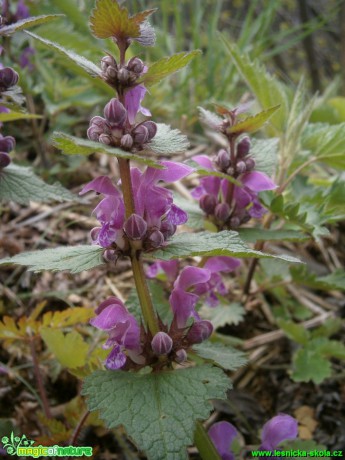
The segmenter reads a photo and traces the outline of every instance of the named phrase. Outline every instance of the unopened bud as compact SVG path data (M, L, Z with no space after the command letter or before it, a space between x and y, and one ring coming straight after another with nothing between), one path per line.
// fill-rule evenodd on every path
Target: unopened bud
M249 158L245 160L246 168L247 171L253 170L255 167L256 163L254 159L253 158Z
M0 141L0 151L4 152L8 152L7 153L11 151L15 148L16 143L15 139L11 136L7 136L3 137L0 135L1 136Z
M246 164L244 161L239 161L236 165L236 170L238 174L243 174L246 170L247 169Z
M106 249L103 254L104 259L109 262L116 262L117 258L118 260L118 255L116 251L117 250L107 249Z
M230 158L229 151L228 153L225 149L221 149L218 153L216 159L216 163L218 166L220 170L225 170L229 167L230 163Z
M202 321L195 322L191 327L187 335L187 340L188 340L190 344L195 344L200 343L209 338L213 331L213 326L211 322L206 320L200 320Z
M0 169L7 167L10 164L11 160L10 156L5 152L0 152Z
M173 343L173 341L170 336L166 333L161 331L161 332L156 333L151 342L152 349L156 355L165 355L169 354L172 349Z
M164 238L164 240L166 240L176 233L177 226L165 220L161 224L160 232L163 234Z
M110 145L112 144L112 140L110 136L106 134L101 134L98 139L100 143L102 143L106 145Z
M251 144L250 138L247 136L246 135L237 145L237 158L239 159L243 159L249 152Z
M163 234L159 231L158 230L154 230L150 235L148 238L148 240L150 244L150 246L154 248L158 248L162 246L164 242L164 238Z
M156 135L157 131L157 126L155 122L151 121L147 121L143 123L142 122L142 126L144 126L148 131L148 140L150 140Z
M219 203L215 208L214 214L217 219L222 222L228 221L227 220L231 213L231 211L229 205L226 203Z
M147 224L145 220L140 216L136 214L132 214L126 221L124 225L124 230L129 239L136 240L140 240L145 236L147 229Z
M234 176L235 172L234 168L231 166L227 169L226 173L231 176Z
M235 216L231 218L229 224L230 222L230 227L232 228L236 228L240 226L241 222L240 218L236 216Z
M116 69L117 66L116 61L113 56L108 55L104 57L103 57L101 61L101 70L105 72L110 66Z
M135 143L141 145L147 142L149 138L149 132L147 128L142 124L143 125L139 125L132 131L132 135Z
M98 127L94 126L90 126L87 131L87 137L92 141L98 141L99 139L100 134L103 134L103 131Z
M90 126L95 126L101 128L104 132L107 127L107 124L105 119L99 116L94 116L90 121Z
M19 77L17 72L15 72L12 68L6 67L7 68L0 69L0 88L5 89L7 89L11 87L16 85L18 82Z
M202 196L199 202L199 205L200 207L206 214L211 215L214 213L214 210L217 204L217 200L215 196L208 194Z
M122 127L124 124L126 120L127 116L127 111L123 105L118 99L114 98L105 106L104 111L104 115L107 121L112 125L119 126L117 127Z
M186 361L187 359L187 354L185 350L183 349L179 349L181 350L176 351L175 361L178 363L181 363Z
M122 67L122 68L118 70L117 75L118 81L119 81L121 85L125 86L128 85L130 78L130 74L128 70L126 68Z
M134 57L130 59L127 64L127 69L137 74L138 76L143 72L144 68L144 64L142 60L136 57Z
M117 72L118 72L116 68L112 66L110 66L106 69L105 74L106 79L111 81L115 80L117 76Z
M122 148L130 150L133 145L133 139L131 135L129 134L124 134L126 135L122 136L120 144Z

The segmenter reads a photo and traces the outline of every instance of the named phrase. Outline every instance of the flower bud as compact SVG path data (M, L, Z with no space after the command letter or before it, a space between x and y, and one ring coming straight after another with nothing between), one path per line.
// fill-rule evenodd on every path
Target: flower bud
M126 221L124 225L124 230L129 239L136 240L140 240L145 236L147 229L147 224L145 220L140 216L136 214L132 214Z
M227 169L226 173L231 176L234 176L235 172L234 168L231 166Z
M0 135L0 151L9 153L11 151L15 148L16 143L15 139L11 136L7 136L3 137Z
M103 57L101 61L101 68L104 73L108 68L108 67L112 67L116 69L117 65L116 61L113 56L108 55L104 57Z
M11 160L10 156L5 152L0 152L0 169L7 167L10 164Z
M220 170L225 170L229 167L230 163L230 158L229 151L228 153L225 149L221 149L218 153L215 161Z
M162 246L164 242L164 238L163 234L159 231L157 230L155 230L149 235L148 240L149 242L151 247L154 248L158 248Z
M195 322L191 327L186 337L190 344L195 344L200 343L209 338L213 331L213 326L211 322L206 320L200 320L202 321Z
M19 78L18 73L13 70L12 68L6 67L7 68L0 69L0 88L5 89L7 89L17 84Z
M183 349L179 349L181 350L176 351L175 361L178 363L181 363L186 361L187 359L187 354L185 350Z
M245 160L246 168L247 171L253 170L255 167L256 163L254 159L253 158L249 158Z
M150 140L156 135L157 131L157 126L155 122L151 121L146 121L140 126L144 126L148 131L148 140Z
M101 229L101 227L95 227L91 230L90 235L92 240L95 241L97 240Z
M117 77L117 72L118 72L116 68L112 66L110 66L106 69L105 74L105 76L107 80L112 81L116 79Z
M148 141L149 137L149 132L147 128L142 124L140 125L139 125L132 131L132 135L135 143L141 145Z
M242 159L249 153L250 148L251 144L250 139L248 136L245 136L237 145L237 158Z
M124 134L126 135L122 136L121 141L120 143L122 148L129 150L133 145L133 139L131 135L129 134Z
M220 221L225 222L229 217L231 213L231 211L229 205L226 203L219 203L215 208L214 214L216 218Z
M117 75L118 81L119 81L121 85L125 86L128 85L130 78L130 74L128 70L125 68L123 67L118 70Z
M118 260L118 255L116 251L117 250L107 249L106 249L103 254L104 259L109 262L116 262L117 258Z
M161 224L160 232L163 234L164 240L166 240L176 233L177 226L168 221L164 220Z
M236 228L240 226L241 222L240 218L236 216L235 216L231 218L229 223L231 228Z
M217 200L215 196L208 194L202 196L199 202L200 207L206 214L211 215L214 213L215 208L217 204Z
M105 135L104 133L99 136L99 142L104 144L106 145L110 145L112 144L112 140L110 136L106 134Z
M173 343L173 341L170 336L166 333L161 331L161 332L156 333L151 342L152 349L156 355L165 355L169 354L172 349Z
M143 72L144 68L144 64L142 60L136 57L134 57L130 59L127 64L127 69L137 74L138 76Z
M126 120L127 116L127 111L123 105L118 99L114 98L105 106L104 111L104 115L107 121L112 125L119 126L117 127L122 127L124 124Z
M239 161L236 165L236 171L238 174L242 174L246 171L247 167L246 169L246 163L243 161Z
M94 116L90 121L90 127L93 126L98 127L104 131L108 128L107 123L105 119L99 116Z

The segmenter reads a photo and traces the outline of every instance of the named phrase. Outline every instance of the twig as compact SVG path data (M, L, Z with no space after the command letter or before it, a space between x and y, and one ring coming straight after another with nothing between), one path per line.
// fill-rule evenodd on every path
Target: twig
M87 410L83 415L79 421L70 439L69 444L69 445L73 446L76 444L78 436L79 436L81 429L84 424L90 413L91 412Z

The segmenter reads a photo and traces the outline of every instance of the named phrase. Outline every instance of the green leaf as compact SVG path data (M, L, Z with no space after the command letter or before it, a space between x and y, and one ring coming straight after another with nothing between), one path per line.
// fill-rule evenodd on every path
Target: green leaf
M260 228L244 228L238 230L239 235L244 242L250 243L254 243L257 241L268 241L272 240L295 241L304 241L309 239L309 236L299 231L293 230L283 230L285 229L277 230L268 230Z
M261 128L271 117L275 112L279 109L280 105L277 105L262 111L256 115L248 117L232 126L226 131L229 133L239 135L246 132L251 133L255 132Z
M333 126L321 123L309 124L302 136L302 147L308 150L311 150L314 155L318 157L323 157L322 161L326 161L328 156L330 155L343 153L345 149L345 122Z
M43 180L36 176L30 168L19 166L12 163L9 166L0 171L0 200L10 200L22 204L27 204L31 201L41 202L60 201L69 201L78 200L78 198L58 183L52 185L46 184Z
M335 358L341 360L345 360L345 345L339 341L335 340L330 340L325 337L318 337L312 339L308 344L308 348L317 352L325 358Z
M174 196L174 204L183 209L188 215L188 220L185 225L194 229L199 230L204 230L204 225L205 215L199 206L196 200L191 201L186 199L175 193Z
M37 119L42 118L42 116L21 112L12 111L8 113L0 113L0 122L5 122L18 120L23 119Z
M117 1L109 0L97 0L96 5L92 12L90 19L90 26L93 33L97 38L105 39L106 38L115 37L119 40L125 40L128 38L136 38L140 36L140 25L156 10L147 10L139 13L133 16L129 16L127 8L120 6Z
M290 321L278 320L278 325L290 339L302 345L306 345L307 344L309 339L310 339L310 334L304 327L304 326L294 323Z
M239 237L237 232L231 231L224 231L217 233L200 232L195 234L187 233L181 233L176 235L168 242L167 246L154 252L152 255L155 259L169 260L177 258L183 258L191 256L215 256L219 255L223 256L240 257L277 258L288 262L301 263L299 259L286 255L273 255L260 252L247 247Z
M200 313L203 319L207 319L211 321L215 329L224 326L228 324L232 325L236 325L240 323L243 319L245 311L242 305L238 303L221 303L215 307L203 306L200 311Z
M258 60L251 59L249 55L242 53L237 46L231 44L222 36L220 36L226 48L233 60L239 72L259 102L262 108L274 106L280 103L281 109L272 116L271 123L281 132L283 132L288 116L288 105L289 107L287 93L283 85L260 64Z
M279 446L283 451L287 451L291 450L300 451L306 452L306 458L314 460L324 460L325 457L323 452L328 450L326 446L318 444L314 440L296 439L294 440L287 440L279 444ZM302 457L293 457L294 460L298 460Z
M59 132L55 132L52 137L53 144L56 148L61 149L64 153L69 154L88 155L97 152L121 158L129 159L153 167L160 169L164 169L164 167L155 161L140 155L127 152L118 148L110 147L101 143L75 137Z
M23 96L21 87L20 87L16 85L12 87L6 91L1 92L1 105L8 108L12 110L21 111L22 109L21 107L25 100L24 96Z
M270 139L260 140L256 139L252 139L252 143L250 151L250 155L255 159L256 166L256 170L264 173L271 177L275 172L278 164L279 146L279 138L272 138Z
M181 133L178 129L172 129L169 125L158 123L157 126L157 132L155 136L150 143L146 144L145 149L141 154L149 153L153 152L154 154L159 155L167 156L172 154L176 154L185 153L189 146L190 145L187 137Z
M217 131L222 126L223 122L223 118L220 117L216 114L208 110L201 108L203 107L198 107L199 113L199 118L201 123L203 124L208 128L210 128Z
M88 344L84 341L82 336L75 330L66 334L65 334L60 330L48 327L50 328L42 328L40 332L42 338L50 350L55 356L58 361L65 367L70 368L76 368L85 365L86 360L89 348Z
M222 344L205 341L200 344L192 346L196 354L207 360L209 360L227 370L235 370L244 365L247 361L245 354L229 346L222 345Z
M141 78L138 82L145 84L146 87L149 87L159 82L164 78L180 70L189 64L196 56L201 54L201 50L195 50L190 52L183 52L175 54L169 57L162 58L150 66L147 72Z
M30 36L39 41L51 49L66 57L72 61L86 72L93 77L101 77L101 69L95 64L84 57L79 55L73 51L67 49L60 45L42 37L30 32L25 32Z
M45 270L58 271L68 270L72 273L78 273L82 271L91 269L105 263L102 257L104 249L96 245L83 245L85 246L65 247L59 247L19 254L11 258L1 259L0 265L9 264L21 265L29 267L29 270L37 272Z
M106 423L109 428L114 428L120 425L124 427L129 437L133 439L139 449L145 452L149 460L187 460L187 446L192 444L195 425L195 420L203 420L207 418L211 410L210 399L222 399L230 385L230 381L222 370L209 365L205 365L192 368L143 374L118 371L97 371L84 380L83 394L87 396L89 410L100 410L100 416Z
M227 174L225 174L221 172L211 170L203 168L199 164L192 160L188 162L189 165L195 168L195 174L196 172L199 176L206 177L210 176L217 177L228 180L229 182L234 184L240 187L242 186L241 182L235 179L231 176Z
M323 383L323 380L331 376L332 372L330 363L327 359L323 358L318 351L311 350L308 348L300 348L294 356L293 363L294 369L292 375L293 380L297 382L305 382L312 381L317 384Z
M33 17L26 18L19 21L10 25L2 27L0 30L0 36L7 36L12 34L17 31L29 28L38 25L46 23L60 17L65 17L61 14L55 14L53 15L45 15Z
M328 291L332 289L345 291L345 272L342 268L337 269L332 273L328 275L319 278L316 274L308 272L307 267L295 268L291 268L291 274L294 281L298 284L314 288L320 290Z

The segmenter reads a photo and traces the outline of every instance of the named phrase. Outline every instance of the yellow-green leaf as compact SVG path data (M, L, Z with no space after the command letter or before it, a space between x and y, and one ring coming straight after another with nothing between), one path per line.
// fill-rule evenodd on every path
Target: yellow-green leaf
M42 118L42 116L27 113L12 111L11 112L5 113L0 113L0 122L5 122L18 120L23 119L35 119Z
M228 129L228 133L234 134L238 135L245 132L252 133L256 131L262 127L268 120L273 114L273 113L277 111L280 105L276 105L253 116L246 118L238 123L237 123Z
M98 38L105 39L111 37L115 37L118 39L136 38L140 36L140 25L156 10L147 10L130 17L127 8L121 6L114 0L97 0L96 5L90 17L90 24L93 34Z
M48 326L57 328L61 328L77 324L78 323L86 323L94 314L93 309L84 307L74 307L61 311L55 312L49 311L44 314L42 322L43 326Z
M77 331L73 331L65 335L61 330L46 327L48 328L42 328L41 332L41 336L51 352L55 355L56 359L65 367L70 368L74 368L82 366L85 364L87 355L89 348L88 344L83 339L81 335Z

